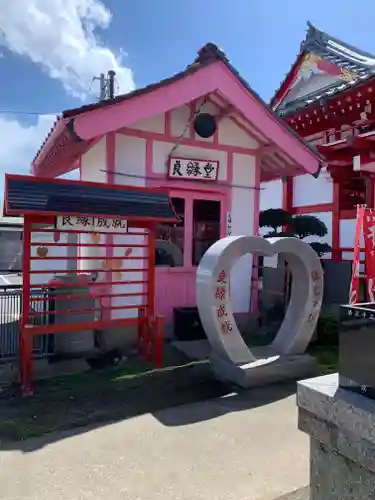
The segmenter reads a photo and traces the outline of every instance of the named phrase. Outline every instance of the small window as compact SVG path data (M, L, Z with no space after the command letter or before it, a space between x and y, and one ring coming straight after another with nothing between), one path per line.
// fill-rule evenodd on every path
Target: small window
M156 249L155 264L159 267L179 267L183 266L184 242L184 232L185 210L185 200L181 198L172 198L172 203L176 213L180 220L178 223L161 223L157 225L156 244Z
M193 242L192 263L195 267L198 265L203 255L213 243L220 239L220 201L194 200L193 207Z

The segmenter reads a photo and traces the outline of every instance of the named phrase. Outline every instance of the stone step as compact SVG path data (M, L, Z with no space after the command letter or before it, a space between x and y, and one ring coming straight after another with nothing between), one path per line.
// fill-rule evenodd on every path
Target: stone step
M252 352L257 360L250 363L240 365L236 365L232 362L223 359L215 355L211 355L210 360L212 369L217 378L226 381L230 382L242 388L261 387L272 383L305 379L316 375L318 371L316 360L307 354L289 355L279 355L268 346L252 348Z
M275 499L273 500L309 500L310 496L309 495L309 486L308 486L301 488L292 492L282 496Z

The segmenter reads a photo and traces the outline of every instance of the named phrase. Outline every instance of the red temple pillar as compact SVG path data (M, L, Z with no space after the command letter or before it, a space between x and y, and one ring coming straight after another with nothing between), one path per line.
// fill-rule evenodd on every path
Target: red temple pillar
M340 184L338 180L334 178L333 183L333 191L332 214L332 261L341 261L340 240Z
M333 185L332 194L332 261L341 261L340 238L340 182L342 179L340 173L343 170L329 164L327 170L332 180Z
M368 174L366 177L366 200L365 202L368 208L374 208L375 196L375 178L374 174Z
M283 177L282 182L282 209L292 214L294 201L293 200L293 177L285 176L287 177Z

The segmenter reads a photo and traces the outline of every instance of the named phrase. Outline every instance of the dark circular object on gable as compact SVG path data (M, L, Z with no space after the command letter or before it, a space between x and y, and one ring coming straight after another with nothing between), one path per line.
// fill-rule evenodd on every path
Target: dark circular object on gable
M217 128L215 117L208 113L200 113L195 117L194 122L194 130L200 137L204 138L208 138L212 136L215 132Z

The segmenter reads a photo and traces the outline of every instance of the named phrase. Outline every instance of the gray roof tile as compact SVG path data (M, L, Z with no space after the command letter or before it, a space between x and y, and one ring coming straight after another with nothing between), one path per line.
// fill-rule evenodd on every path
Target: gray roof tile
M65 215L76 214L98 216L138 218L147 218L153 220L167 219L175 220L176 216L168 194L146 189L120 189L104 185L100 187L96 184L73 181L54 180L53 182L47 182L34 177L18 176L9 176L6 180L6 199L5 208L7 213L22 215L26 213L36 212L42 214Z
M298 110L324 98L331 97L374 76L375 74L375 55L366 52L358 49L316 28L309 22L306 39L302 42L299 56L305 54L312 53L336 65L341 68L347 69L358 76L352 81L346 81L340 80L300 98L280 106L277 111L280 116L286 116L292 114Z

